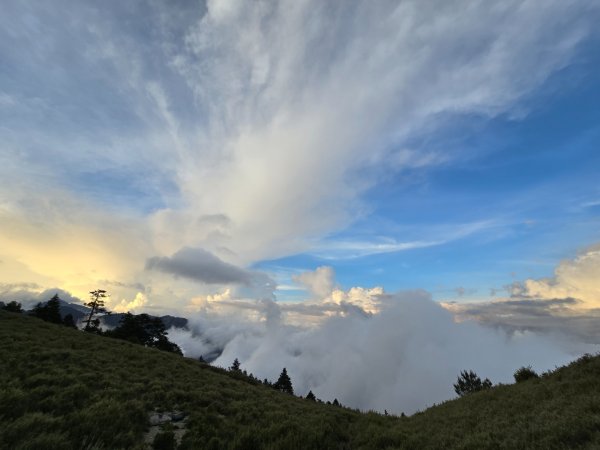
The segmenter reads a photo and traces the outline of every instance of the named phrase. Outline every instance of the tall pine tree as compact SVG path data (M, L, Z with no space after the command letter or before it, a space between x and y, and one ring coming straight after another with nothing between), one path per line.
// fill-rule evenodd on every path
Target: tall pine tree
M85 325L84 330L91 332L99 332L99 319L93 317L98 314L107 312L104 303L104 299L107 295L105 290L98 289L90 292L90 301L84 304L91 309L87 319L84 321Z
M282 392L288 393L293 395L293 389L291 380L287 372L286 368L283 369L277 381L273 386L276 389Z
M238 359L236 357L232 365L229 369L232 372L237 372L235 373L241 372L240 365L241 367L241 365Z
M41 319L48 322L59 324L63 324L62 318L60 312L60 300L57 293L45 304L38 303L30 314Z

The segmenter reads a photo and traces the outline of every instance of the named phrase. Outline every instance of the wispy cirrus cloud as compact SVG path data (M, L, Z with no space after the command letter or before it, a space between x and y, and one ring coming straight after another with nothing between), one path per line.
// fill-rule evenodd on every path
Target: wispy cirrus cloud
M377 254L399 252L415 249L438 246L480 233L492 230L499 230L510 226L508 222L496 220L486 220L472 223L428 226L403 231L407 234L424 236L423 240L411 240L402 242L390 237L379 237L369 240L356 240L334 239L322 241L315 245L316 249L310 252L314 255L327 260L348 259Z

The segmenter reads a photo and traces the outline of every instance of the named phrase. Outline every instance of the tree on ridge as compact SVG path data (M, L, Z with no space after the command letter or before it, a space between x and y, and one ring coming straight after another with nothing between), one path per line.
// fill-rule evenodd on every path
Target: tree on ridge
M112 330L106 331L105 336L126 340L130 342L148 347L156 348L160 350L176 353L181 355L182 351L177 345L168 340L168 333L160 317L153 317L147 314L134 315L128 312L122 318L118 326Z
M45 321L58 324L64 324L60 312L60 299L57 293L51 299L46 302L46 304L38 303L34 308L31 313L32 316L37 317Z
M108 296L105 290L98 289L94 291L90 291L91 300L84 305L90 308L90 312L87 319L83 322L85 323L84 330L91 332L99 332L99 319L93 317L100 313L105 313L108 311L105 307L104 299Z
M232 365L229 369L230 371L235 372L241 372L241 368L240 370L241 365L238 359L239 358L235 358Z
M455 391L457 395L462 396L471 393L491 388L493 383L487 378L482 381L478 375L472 370L467 371L465 370L460 372L462 373L457 378L457 382L453 386Z
M283 369L277 381L273 386L275 389L293 395L293 389L291 380L287 372L286 368Z
M18 313L22 313L22 306L19 302L15 301L11 301L3 306L2 309L8 312Z

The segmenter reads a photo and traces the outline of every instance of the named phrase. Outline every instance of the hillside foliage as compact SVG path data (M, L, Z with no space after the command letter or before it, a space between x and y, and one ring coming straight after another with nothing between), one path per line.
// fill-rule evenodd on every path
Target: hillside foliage
M571 364L522 383L494 386L433 407L409 417L366 413L283 394L259 382L250 382L241 375L171 353L68 328L23 315L0 311L0 449L144 449L143 438L149 427L149 413L156 410L181 410L188 414L186 430L179 449L428 449L451 448L471 449L500 448L600 448L600 361L598 357L586 356Z

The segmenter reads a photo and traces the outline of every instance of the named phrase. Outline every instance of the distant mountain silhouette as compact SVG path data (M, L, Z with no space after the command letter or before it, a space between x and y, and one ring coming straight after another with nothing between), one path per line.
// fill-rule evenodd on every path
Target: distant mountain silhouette
M172 327L177 328L182 328L187 329L188 319L186 318L173 316L169 315L160 316L160 318L164 325L167 330ZM102 325L109 328L113 328L118 326L121 320L125 315L125 313L114 313L106 315L100 317ZM151 318L158 317L156 316L149 315Z
M69 303L59 299L59 307L62 319L70 313L77 324L86 317L90 313L90 308L80 304L74 303ZM172 327L177 328L187 329L188 319L186 318L168 315L160 316L160 318L167 330ZM107 328L114 328L119 325L124 313L112 313L100 317L101 325ZM48 302L42 302L43 306ZM158 316L149 315L153 318Z

